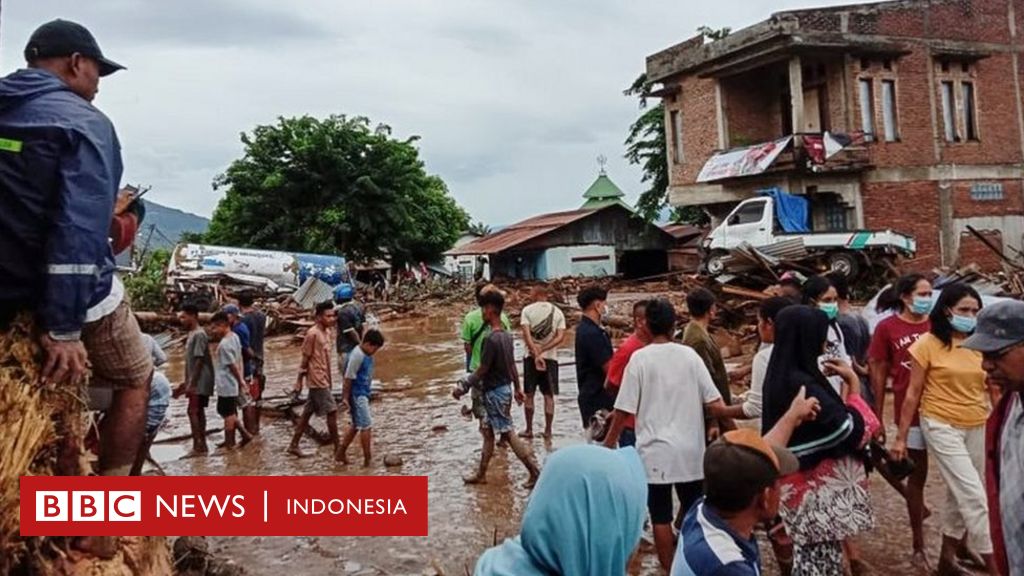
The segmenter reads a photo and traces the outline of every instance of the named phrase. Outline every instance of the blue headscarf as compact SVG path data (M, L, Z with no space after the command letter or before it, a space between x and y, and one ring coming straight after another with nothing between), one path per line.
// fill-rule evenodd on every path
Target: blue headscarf
M627 448L615 451L592 445L578 445L559 450L548 459L524 514L521 535L483 553L476 566L475 576L510 576L598 574L624 574L630 556L638 544L642 533L647 501L647 479L644 467L635 449Z

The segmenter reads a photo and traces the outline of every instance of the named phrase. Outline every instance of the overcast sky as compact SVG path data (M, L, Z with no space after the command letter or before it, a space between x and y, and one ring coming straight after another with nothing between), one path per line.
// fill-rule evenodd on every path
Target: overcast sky
M700 24L737 29L784 9L843 3L847 0L378 0L370 1L304 0L293 2L255 0L4 0L0 17L0 65L5 73L22 66L22 51L29 34L40 23L59 17L77 21L92 29L106 55L129 68L104 80L96 104L115 121L124 149L126 183L152 185L151 199L209 217L222 194L211 189L211 180L242 152L238 134L283 115L360 115L391 125L398 138L416 134L428 171L440 175L475 220L504 225L539 212L576 208L597 173L597 156L609 157L608 173L632 202L643 188L640 172L622 159L626 130L637 114L636 102L621 94L642 69L647 55L691 37Z

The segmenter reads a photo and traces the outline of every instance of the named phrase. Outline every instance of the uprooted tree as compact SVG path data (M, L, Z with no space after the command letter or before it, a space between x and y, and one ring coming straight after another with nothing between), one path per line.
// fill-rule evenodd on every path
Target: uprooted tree
M426 172L413 138L394 140L387 125L372 126L368 118L333 115L324 119L310 117L280 118L276 124L259 126L249 134L241 135L246 153L214 181L214 188L227 190L215 211L205 240L213 243L255 248L322 253L340 253L351 259L366 260L387 256L396 264L434 260L452 246L470 222L466 213L457 205L440 178Z

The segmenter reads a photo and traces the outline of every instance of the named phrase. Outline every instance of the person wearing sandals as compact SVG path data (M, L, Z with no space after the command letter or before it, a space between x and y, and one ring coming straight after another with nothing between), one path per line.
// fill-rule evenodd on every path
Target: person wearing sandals
M779 422L803 387L808 398L816 398L821 406L816 420L804 422L793 431L788 447L800 461L800 470L782 480L782 500L781 513L788 533L794 542L793 576L840 576L844 574L843 541L873 528L874 522L863 459L863 449L879 425L876 417L860 396L860 379L849 364L837 359L826 360L820 369L819 359L825 352L831 320L822 310L806 306L790 306L778 313L775 324L775 341L764 384L762 429L766 434ZM829 380L830 375L842 377L843 385L838 392Z
M913 417L920 409L921 429L932 460L937 464L946 487L946 504L942 514L942 545L938 567L939 576L968 574L956 561L957 549L965 533L972 549L981 555L991 576L1000 574L994 558L985 488L985 425L991 411L981 352L960 347L974 331L982 304L979 294L967 284L957 283L944 288L930 315L931 331L920 337L910 349L912 360L910 384L900 420L899 433L891 451L893 459L901 460L907 457L909 432Z

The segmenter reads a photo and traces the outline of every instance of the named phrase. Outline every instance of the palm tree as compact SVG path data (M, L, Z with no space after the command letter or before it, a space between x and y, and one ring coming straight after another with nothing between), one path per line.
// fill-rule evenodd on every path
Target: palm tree
M486 236L491 234L491 228L483 222L477 222L469 225L467 232L472 235L479 236Z

